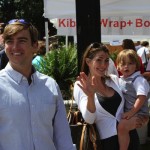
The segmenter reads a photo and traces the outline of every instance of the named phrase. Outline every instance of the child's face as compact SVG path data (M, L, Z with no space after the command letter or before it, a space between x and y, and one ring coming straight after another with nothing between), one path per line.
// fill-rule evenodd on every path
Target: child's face
M133 74L136 70L136 63L132 61L128 58L127 58L122 62L121 62L119 66L119 70L123 75L125 78L126 78Z

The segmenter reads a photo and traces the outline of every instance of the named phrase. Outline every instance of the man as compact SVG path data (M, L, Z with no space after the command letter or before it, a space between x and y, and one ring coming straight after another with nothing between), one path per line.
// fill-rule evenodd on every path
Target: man
M147 66L150 56L150 52L148 48L149 46L149 42L148 41L144 41L141 43L141 47L142 48L138 49L137 54L141 57L142 61L142 63L144 66L144 71L146 71Z
M139 41L137 41L137 45L135 47L136 51L141 48L141 42Z
M61 93L57 84L52 78L40 73L36 71L32 65L33 52L37 49L38 45L38 35L37 30L34 26L22 19L15 19L10 21L6 27L5 27L3 35L4 39L5 51L8 58L9 62L5 68L0 71L0 96L1 94L0 103L0 149L3 150L73 150L73 146L69 127L68 122L66 116L66 112Z

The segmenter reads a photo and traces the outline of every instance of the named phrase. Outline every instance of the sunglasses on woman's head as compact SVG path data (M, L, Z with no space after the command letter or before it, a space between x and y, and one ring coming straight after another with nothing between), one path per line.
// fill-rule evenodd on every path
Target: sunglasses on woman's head
M90 49L93 48L99 48L104 45L101 43L95 42L90 45Z

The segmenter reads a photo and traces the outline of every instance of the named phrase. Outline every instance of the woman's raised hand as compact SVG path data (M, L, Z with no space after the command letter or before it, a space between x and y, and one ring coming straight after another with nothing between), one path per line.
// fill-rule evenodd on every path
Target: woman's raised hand
M78 82L79 80L80 82L78 85L84 92L87 96L94 95L96 91L95 86L93 83L93 81L89 78L91 77L89 77L83 72L81 72L79 76L77 78Z

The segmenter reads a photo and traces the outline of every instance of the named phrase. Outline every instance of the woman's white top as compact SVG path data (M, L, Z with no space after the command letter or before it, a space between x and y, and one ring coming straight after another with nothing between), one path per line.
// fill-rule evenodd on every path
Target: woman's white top
M119 122L121 118L121 116L123 112L124 103L124 99L121 90L119 89L119 85L118 78L116 75L110 75L110 79L106 80L106 84L110 87L111 87L116 91L117 91L119 95L120 95L122 99L120 104L118 108L115 116L114 116L104 109L100 104L96 95L95 93L95 99L96 111L93 113L89 112L87 108L87 96L77 84L80 81L76 81L74 87L74 98L78 106L78 107L82 114L84 119L87 123L92 124L95 122L100 135L101 140L102 139L105 139L115 135L117 135L117 122Z

